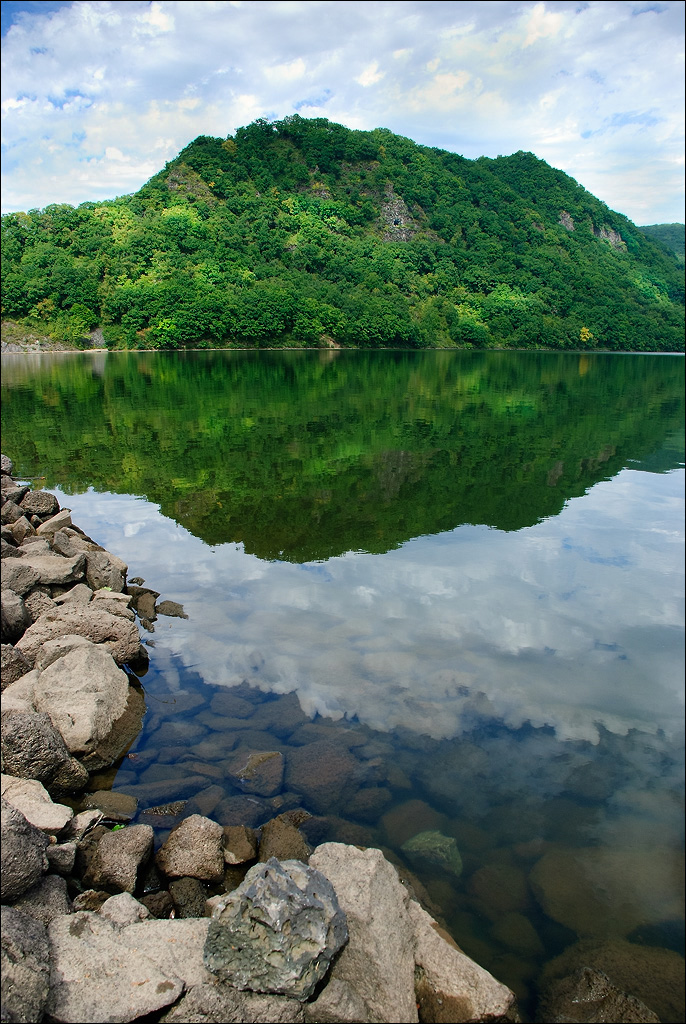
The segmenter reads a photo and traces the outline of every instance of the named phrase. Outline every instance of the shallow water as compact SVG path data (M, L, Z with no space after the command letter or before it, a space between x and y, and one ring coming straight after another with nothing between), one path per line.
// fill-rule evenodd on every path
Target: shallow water
M333 839L382 846L406 870L464 949L516 990L531 1014L540 967L579 938L683 950L683 360L675 357L486 353L205 354L3 357L3 446L21 476L42 477L86 532L129 563L129 573L183 606L188 619L158 617L151 635L144 730L119 768L96 781L138 795L141 809L185 798L221 822L259 824L281 809L303 805L315 815L304 827L312 842ZM250 750L277 751L286 767L283 780L262 782L262 792L247 792L236 773ZM440 866L401 847L427 830L454 838L461 861Z

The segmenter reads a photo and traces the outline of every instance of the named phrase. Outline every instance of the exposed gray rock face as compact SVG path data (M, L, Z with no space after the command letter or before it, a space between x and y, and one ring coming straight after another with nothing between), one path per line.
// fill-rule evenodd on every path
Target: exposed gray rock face
M59 504L56 497L52 494L48 492L40 490L28 491L21 502L21 506L24 511L30 515L46 516L51 516L59 511Z
M223 829L224 839L224 859L226 864L234 865L242 864L257 858L257 838L255 832L245 826L227 826Z
M221 881L224 872L223 837L222 827L214 821L199 815L191 815L175 828L158 852L156 859L157 866L170 878L191 877L207 881Z
M28 914L47 927L53 919L72 912L72 904L67 891L67 884L65 879L56 875L49 874L44 876L38 884L26 892L13 904L16 909Z
M23 515L11 525L11 530L14 538L17 544L22 544L26 538L36 535L36 530L26 517Z
M0 557L3 559L7 557L21 558L21 553L13 542L9 542L3 535L0 539Z
M115 663L108 651L98 645L78 646L51 664L41 673L40 684L36 689L35 703L37 710L47 712L62 735L69 751L77 755L89 754L112 730L114 724L126 710L129 686L128 677Z
M117 892L133 892L136 887L139 871L151 856L154 842L154 831L149 825L134 825L124 829L105 833L99 840L95 854L83 877L84 883L95 888Z
M139 902L127 891L113 896L104 902L100 910L100 915L121 928L147 919L151 916L149 909Z
M49 594L49 587L43 585L39 585L27 593L24 597L24 602L32 624L44 613L56 607Z
M73 816L72 808L52 801L51 797L40 782L30 779L22 779L3 774L0 778L2 797L23 814L29 822L47 834L56 835Z
M78 583L62 594L57 594L53 599L56 605L85 605L89 603L93 596L92 590L84 583Z
M2 1020L10 1022L32 1022L42 1020L49 987L49 969L48 965L49 949L46 929L43 924L16 908L2 906L1 911L1 980Z
M13 472L13 465L12 461L9 457L4 454L0 454L0 472L10 477Z
M1 648L0 673L1 684L2 690L28 672L31 667L24 655L10 644L3 643Z
M125 586L128 567L120 558L103 550L96 550L87 552L86 581L93 591L109 586L113 592L122 592Z
M50 868L54 872L61 875L67 875L71 873L74 867L76 851L76 844L73 842L50 844L46 851Z
M439 931L433 918L414 901L409 901L408 910L414 934L415 950L415 992L421 1020L426 1021L519 1021L515 997L510 990L459 950L447 933Z
M231 986L219 983L195 986L183 997L179 1003L161 1018L161 1024L228 1024L300 1024L305 1021L302 1004L295 1000L282 996L240 992Z
M44 553L37 549L39 544L32 544L22 548L22 562L38 573L38 583L49 585L62 585L79 580L83 577L86 557L82 552L70 557L64 557L51 551Z
M37 535L43 537L52 537L55 533L61 529L72 525L71 515L69 510L63 509L41 524L36 531Z
M61 734L56 730L49 715L44 713L9 708L1 712L1 746L4 769L6 773L20 778L37 780L47 785L51 783L59 769L70 761L70 756ZM13 687L8 687L7 694ZM18 686L21 681L12 685Z
M605 1021L621 1024L659 1024L660 1018L640 1000L618 989L603 972L589 968L581 968L572 975L556 981L545 990L538 1007L537 1019L552 1024L570 1024Z
M414 988L415 965L412 926L408 911L409 897L392 866L378 849L361 850L336 843L326 843L316 849L309 864L326 876L333 885L347 920L350 939L332 967L331 977L351 988L366 1007L366 1020L394 1024L415 1024L418 1020Z
M0 849L1 862L0 885L0 898L4 902L13 900L38 883L48 866L45 850L48 844L48 840L44 833L28 822L23 814L2 798L1 804Z
M60 658L69 653L75 648L79 646L85 646L92 647L91 642L83 636L74 634L74 635L61 636L53 640L47 642L39 649L35 662L35 668L43 671Z
M3 503L0 513L0 520L3 525L11 525L24 515L23 508L14 501L10 499Z
M141 650L140 636L135 624L119 617L92 608L92 602L86 606L75 606L69 605L57 608L47 613L28 629L17 645L33 665L39 649L44 643L57 637L73 634L78 634L85 637L94 643L106 645L117 663L121 665L140 656ZM7 560L3 564L14 563L15 559Z
M5 587L4 580L1 598L1 633L3 643L14 643L21 638L32 623L31 616L22 597L12 589ZM5 559L2 564L9 561ZM11 564L16 564L14 559Z
M142 951L155 965L159 970L168 975L176 975L189 987L217 981L206 969L203 962L203 950L210 922L208 918L193 919L165 921L149 919L122 929L121 934L121 941L133 949Z
M184 984L176 974L160 970L141 948L130 947L121 939L130 929L121 929L98 914L80 912L53 920L49 928L51 984L45 1010L54 1020L68 1024L90 1024L94 1021L127 1022L156 1011L176 1001L183 991Z
M348 938L345 918L330 882L317 871L297 861L279 862L272 858L266 865L257 865L249 871L243 883L220 900L213 911L204 951L204 963L209 970L239 989L286 994L302 1000L307 999L328 971L331 960Z

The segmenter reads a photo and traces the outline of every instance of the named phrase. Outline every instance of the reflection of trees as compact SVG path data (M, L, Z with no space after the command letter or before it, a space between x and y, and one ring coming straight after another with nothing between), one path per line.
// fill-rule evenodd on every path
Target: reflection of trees
M208 544L236 540L260 556L304 560L328 557L349 549L387 550L413 536L450 529L462 523L482 523L502 529L517 529L559 512L565 501L637 460L652 459L654 468L667 470L680 462L675 437L683 421L683 362L673 357L583 356L541 353L341 353L334 361L323 361L317 353L197 353L185 355L110 356L96 374L88 356L43 360L38 366L11 359L3 375L3 427L7 445L22 474L45 474L48 484L78 491L87 487L142 494Z

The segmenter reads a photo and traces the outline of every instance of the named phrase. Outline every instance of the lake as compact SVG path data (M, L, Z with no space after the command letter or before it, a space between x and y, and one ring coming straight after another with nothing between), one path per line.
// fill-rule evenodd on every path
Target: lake
M221 822L258 825L283 810L303 806L314 816L302 826L312 844L330 839L383 847L465 951L517 991L526 1014L533 1014L540 972L559 954L613 964L630 979L662 977L654 993L636 985L663 1020L683 1020L683 945L684 359L678 356L480 352L325 352L3 354L2 397L3 451L14 460L15 474L55 492L81 528L129 564L129 575L183 606L187 619L159 616L145 636L150 656L144 729L125 758L93 784L135 794L142 809L181 799ZM252 788L234 774L248 751L278 751L286 768L282 777Z

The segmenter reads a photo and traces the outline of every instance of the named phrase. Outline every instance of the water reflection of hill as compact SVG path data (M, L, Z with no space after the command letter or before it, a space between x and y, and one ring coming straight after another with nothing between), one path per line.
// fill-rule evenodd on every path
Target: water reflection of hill
M628 465L663 472L683 463L683 441L675 441L684 419L684 362L677 357L477 352L384 353L218 353L109 355L104 361L87 355L41 359L31 364L23 357L3 358L3 428L20 471L73 492L87 487L143 495L209 545L238 540L259 557L301 561L326 558L350 550L386 551L415 536L441 532L469 522L513 531L559 513L565 502Z

